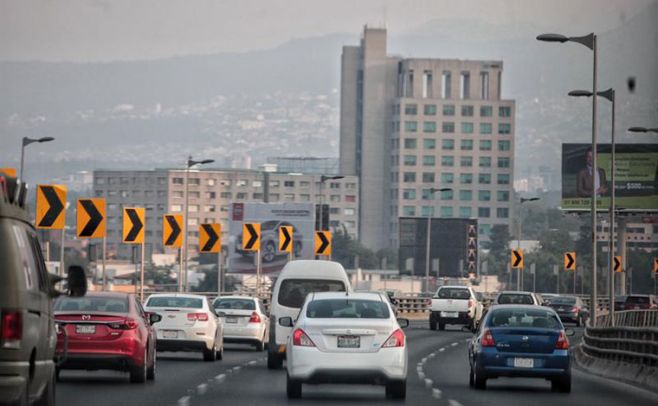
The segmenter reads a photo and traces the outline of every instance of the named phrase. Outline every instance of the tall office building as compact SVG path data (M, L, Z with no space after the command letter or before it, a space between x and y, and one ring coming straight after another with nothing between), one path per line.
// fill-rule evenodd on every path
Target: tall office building
M514 130L515 101L501 99L502 61L471 61L440 59L405 59L387 56L386 30L366 27L359 46L343 47L341 74L340 173L359 176L361 193L359 200L361 218L359 232L361 242L374 249L398 246L398 218L404 216L478 218L480 241L487 241L492 226L498 224L509 225L513 187ZM448 192L433 193L431 188L452 188Z

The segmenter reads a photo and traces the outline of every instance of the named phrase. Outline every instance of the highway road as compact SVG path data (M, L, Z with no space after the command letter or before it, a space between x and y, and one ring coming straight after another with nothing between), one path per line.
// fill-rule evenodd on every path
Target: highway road
M159 353L156 381L142 385L128 383L127 374L103 371L62 371L62 381L57 386L57 404L69 406L84 405L102 406L107 405L199 405L236 404L240 405L325 404L357 405L380 404L385 401L384 388L375 386L327 385L305 385L301 401L288 402L285 391L285 370L271 371L266 368L266 353L254 351L248 346L227 345L224 360L213 363L203 362L200 354L186 353ZM471 334L448 327L447 331L429 331L426 322L414 322L407 330L409 353L409 368L407 398L405 402L386 401L411 405L427 404L452 406L489 405L579 405L594 405L598 406L629 405L637 406L658 404L658 395L627 385L594 376L574 370L572 394L552 393L548 381L525 379L499 379L489 381L487 391L476 391L468 387L467 341Z

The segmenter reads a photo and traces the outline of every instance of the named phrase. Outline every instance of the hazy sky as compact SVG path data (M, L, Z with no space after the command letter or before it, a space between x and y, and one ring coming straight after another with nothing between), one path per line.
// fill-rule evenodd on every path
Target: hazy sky
M654 0L376 0L87 0L0 0L0 60L49 60L98 61L158 58L179 55L234 51L246 51L272 47L293 39L338 32L358 34L364 24L386 25L392 35L402 34L428 21L438 19L474 19L500 24L537 24L560 31L576 33L607 30L640 11Z

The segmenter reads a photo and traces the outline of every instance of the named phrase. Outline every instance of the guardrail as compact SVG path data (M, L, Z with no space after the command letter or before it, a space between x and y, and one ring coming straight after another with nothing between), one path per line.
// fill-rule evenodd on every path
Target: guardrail
M399 313L424 313L428 312L431 308L431 298L423 297L405 296L400 297L394 297L393 299Z
M658 367L658 310L634 310L632 311L623 311L614 313L615 326L610 326L610 315L603 315L597 318L597 327L586 327L582 348L588 355L609 361L643 365L651 367Z

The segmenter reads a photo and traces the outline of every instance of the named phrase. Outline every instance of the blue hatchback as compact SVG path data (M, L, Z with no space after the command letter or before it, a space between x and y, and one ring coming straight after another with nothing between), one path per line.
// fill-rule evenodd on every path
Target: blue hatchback
M487 380L499 377L530 377L543 378L551 381L553 391L570 392L571 386L569 343L567 336L573 336L574 330L565 329L555 311L550 308L530 305L496 305L491 308L483 318L469 346L470 378L470 386L479 389L485 389Z

